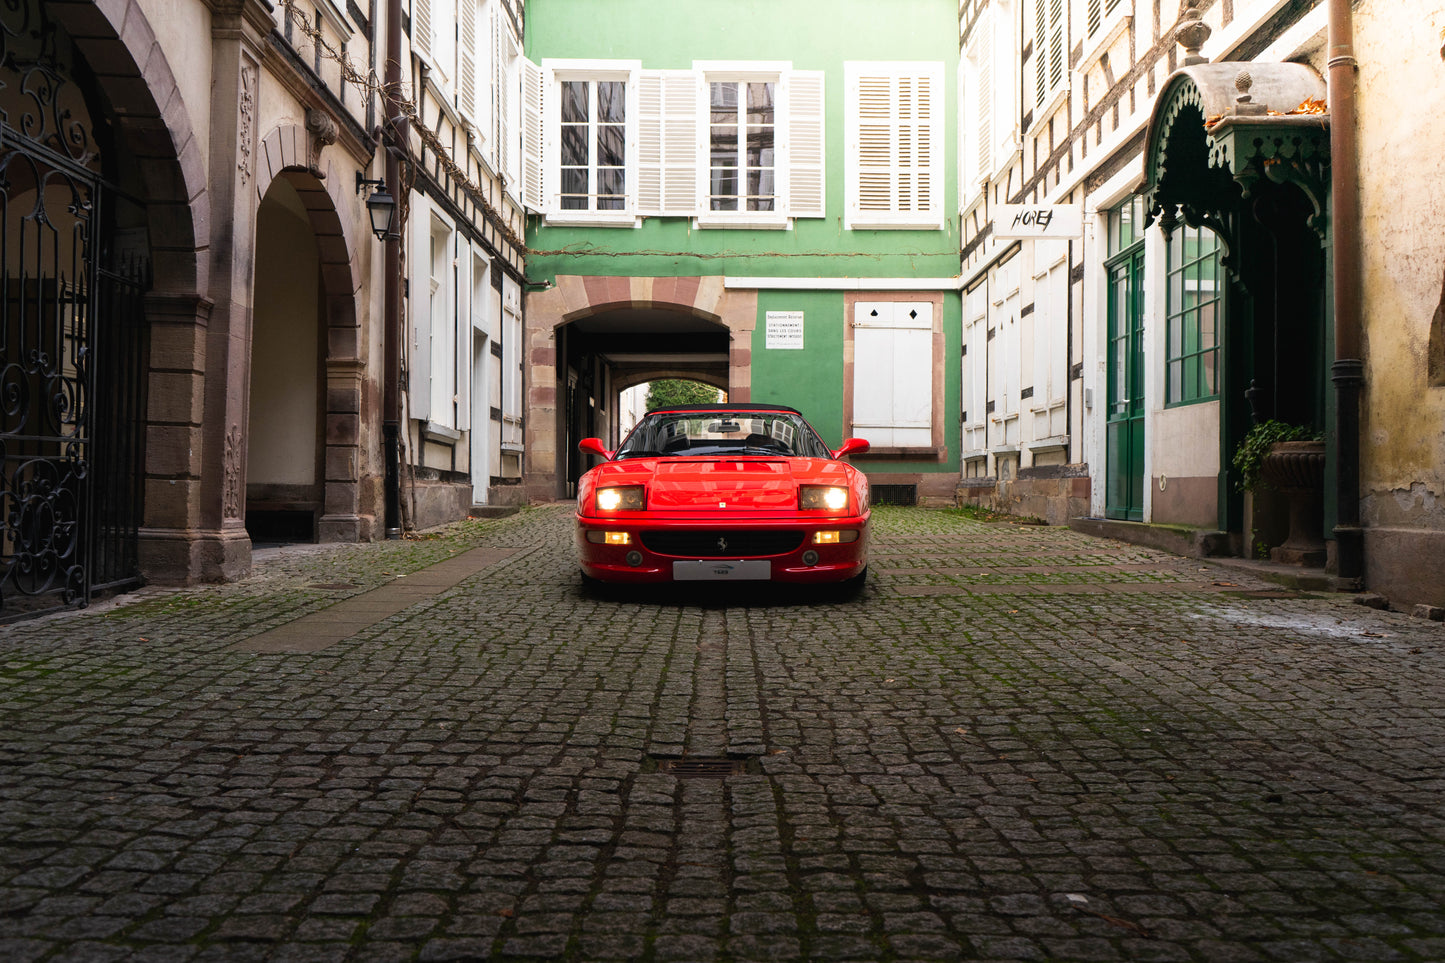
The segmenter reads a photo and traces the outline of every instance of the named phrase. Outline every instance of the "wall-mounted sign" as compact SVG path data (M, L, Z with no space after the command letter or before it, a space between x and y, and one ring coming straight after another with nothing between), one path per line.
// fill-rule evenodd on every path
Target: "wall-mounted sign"
M767 311L765 315L765 345L767 349L804 349L804 311Z
M996 205L994 209L994 236L999 239L1065 239L1082 237L1083 231L1082 207L1074 205Z

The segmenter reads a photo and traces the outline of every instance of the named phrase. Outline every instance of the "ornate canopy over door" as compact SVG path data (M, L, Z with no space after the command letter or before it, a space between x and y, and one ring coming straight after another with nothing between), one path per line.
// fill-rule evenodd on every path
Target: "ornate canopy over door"
M1229 277L1223 299L1225 319L1221 337L1221 464L1229 466L1231 453L1253 421L1276 418L1321 428L1325 427L1328 333L1326 250L1328 244L1329 128L1324 80L1302 63L1201 63L1178 70L1166 81L1156 102L1146 135L1144 196L1148 219L1170 233L1181 218L1190 227L1207 227L1219 236ZM1220 527L1239 531L1242 513L1240 497L1222 471L1220 485Z

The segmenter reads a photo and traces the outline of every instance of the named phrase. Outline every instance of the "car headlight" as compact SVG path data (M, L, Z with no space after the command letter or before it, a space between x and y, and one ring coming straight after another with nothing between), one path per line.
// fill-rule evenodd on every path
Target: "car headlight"
M628 486L624 487L602 488L597 491L595 498L596 508L600 511L640 511L645 509L645 490L643 486Z
M849 493L847 488L828 486L805 486L800 486L799 505L802 510L823 510L840 511L846 509L849 503Z

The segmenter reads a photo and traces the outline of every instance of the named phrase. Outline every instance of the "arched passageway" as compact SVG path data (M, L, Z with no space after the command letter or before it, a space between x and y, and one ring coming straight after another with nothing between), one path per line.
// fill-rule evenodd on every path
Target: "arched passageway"
M316 540L317 525L324 503L323 433L322 416L324 373L318 248L305 208L289 177L278 177L272 182L257 212L256 261L251 349L245 503L245 522L252 542Z
M528 498L541 501L572 497L576 479L586 467L575 445L583 436L610 438L616 427L616 399L621 388L653 376L683 377L719 386L734 400L747 401L751 393L752 334L757 322L757 292L727 288L722 277L626 277L558 275L552 282L528 295L525 314L526 450L525 484Z
M4 400L0 439L0 621L90 597L93 592L135 584L140 578L147 475L169 470L186 439L155 424L155 410L165 408L167 391L154 391L154 356L166 356L169 343L152 344L156 322L195 315L196 249L193 215L205 218L206 200L193 165L183 165L173 145L189 143L190 130L169 128L156 104L175 101L178 91L138 9L123 40L106 14L87 4L55 4L23 0L0 11L0 270L0 380Z
M574 494L576 480L594 461L577 450L576 442L585 437L601 437L609 446L617 443L620 429L618 399L623 389L658 378L677 378L698 381L727 390L731 341L729 329L721 323L677 310L649 308L623 308L603 311L568 322L557 329L559 395L565 415L566 497Z

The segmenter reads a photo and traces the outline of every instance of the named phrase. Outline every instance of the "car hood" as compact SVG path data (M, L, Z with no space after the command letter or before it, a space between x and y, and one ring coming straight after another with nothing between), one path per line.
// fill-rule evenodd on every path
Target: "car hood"
M674 510L740 508L763 511L791 511L797 509L798 485L805 484L848 485L847 465L818 458L659 458L607 463L596 468L596 486L646 484L648 510Z

